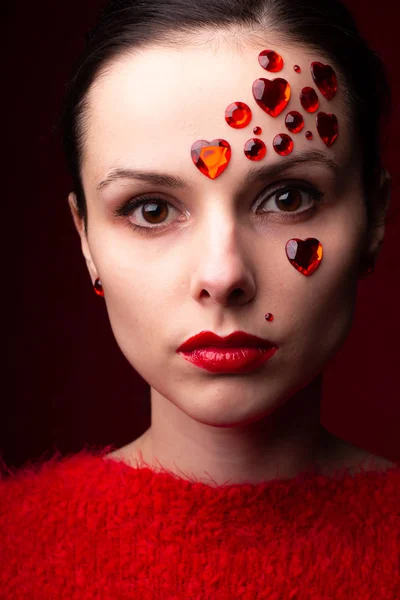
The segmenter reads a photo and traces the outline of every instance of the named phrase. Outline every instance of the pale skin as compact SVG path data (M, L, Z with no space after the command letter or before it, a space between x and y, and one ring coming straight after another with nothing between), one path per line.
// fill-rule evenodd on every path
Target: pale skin
M314 463L327 473L332 465L351 466L368 457L374 468L384 469L395 465L338 439L319 425L322 369L343 343L352 325L361 252L376 259L384 236L383 220L389 203L389 174L382 173L381 187L376 192L383 207L376 220L368 225L362 192L358 153L346 123L341 89L329 103L319 94L321 110L337 114L340 136L329 149L316 134L315 114L306 114L297 99L303 86L315 86L308 67L311 61L327 62L324 57L292 45L283 46L270 40L263 45L245 44L240 52L221 40L217 51L210 44L174 49L154 48L115 61L90 92L88 132L83 163L83 180L89 215L89 235L77 215L73 192L68 198L92 284L99 277L103 286L108 314L117 343L128 361L151 386L151 426L140 438L107 456L132 464L148 464L213 485L290 478ZM227 375L210 373L187 362L175 351L185 340L204 329L225 336L237 329L271 340L279 346L277 354L254 373ZM292 135L295 146L292 157L308 150L318 151L338 164L338 174L314 160L292 167L268 179L245 187L244 182L248 170L266 165L286 165L289 159L273 152L272 139L278 133L287 132L283 121L288 110L299 110L305 118L304 132ZM189 151L195 140L225 138L232 147L232 158L225 172L215 180L208 179L193 164ZM276 119L258 108L252 96L252 82L259 77L288 79L294 99ZM313 276L305 277L290 264L284 252L287 239L315 237L323 244L323 261ZM313 212L304 212L314 204L307 191L303 191L297 220L284 222L272 191L304 182L324 193L324 203ZM95 189L116 166L164 173L182 178L189 188L172 188L135 179L120 179L99 190ZM147 219L144 205L127 217L115 217L111 211L124 201L144 195L160 198L159 218ZM252 108L253 120L246 129L234 130L224 120L224 109L234 101L243 101ZM267 156L256 163L245 158L242 148L256 124L262 127ZM258 65L257 54L266 47L281 53L286 64L280 73L268 73ZM145 236L124 225L129 222L148 227L164 228ZM315 134L312 143L304 137L308 128ZM275 315L272 323L263 319L266 311ZM293 73L293 64L302 66L302 74Z

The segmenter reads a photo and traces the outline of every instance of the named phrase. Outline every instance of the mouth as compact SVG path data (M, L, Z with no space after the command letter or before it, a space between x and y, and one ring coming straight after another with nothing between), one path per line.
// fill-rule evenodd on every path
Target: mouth
M259 369L277 352L277 348L272 346L268 348L240 347L214 347L198 348L194 350L180 353L185 360L200 368L213 373L228 373L232 374L245 373Z
M269 340L241 331L236 331L224 337L219 336L211 331L202 331L184 342L177 350L177 352L191 352L196 350L205 349L216 351L227 350L242 350L248 348L268 350L273 348L277 349L279 347Z

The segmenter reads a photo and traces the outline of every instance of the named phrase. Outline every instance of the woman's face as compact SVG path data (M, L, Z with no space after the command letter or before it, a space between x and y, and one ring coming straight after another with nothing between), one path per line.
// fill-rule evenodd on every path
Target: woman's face
M320 110L337 115L340 135L330 149L321 141L315 125L316 113L307 113L300 104L299 95L304 86L316 87L309 68L312 61L327 63L323 56L292 46L268 45L235 50L222 42L216 51L211 48L149 49L116 62L91 90L83 176L89 216L89 231L87 241L81 230L82 246L92 279L100 277L113 333L126 359L155 391L192 418L213 425L226 426L259 420L308 383L339 348L350 330L355 302L359 261L367 226L356 145L345 112L344 83L336 69L339 90L330 102L319 93ZM238 329L268 339L279 347L275 355L256 372L232 375L214 374L191 364L175 351L185 340L204 329L224 336ZM228 140L232 150L230 162L221 176L208 179L193 163L190 149L195 141L220 139ZM277 118L267 114L256 104L252 92L253 81L260 78L285 78L291 85L291 102ZM323 246L323 260L309 278L295 269L286 257L285 246L288 239L316 237ZM275 135L286 132L285 116L290 109L303 114L305 125L301 133L291 134L295 147L289 156L278 155L271 145ZM244 129L233 129L225 120L225 107L240 100L252 108L252 121ZM261 127L268 154L260 161L248 160L242 149L256 125ZM276 74L263 70L258 61L259 51L272 48L284 58L284 68ZM128 200L146 196L159 204L134 208L129 216L115 216L112 212ZM115 168L162 174L159 178L121 177L99 187ZM276 165L282 170L246 184L248 172ZM280 198L289 184L293 191L284 203ZM323 193L322 203L313 199L313 193ZM266 322L265 312L273 313L274 321ZM313 131L313 140L306 139L305 131ZM301 73L293 71L293 64L301 66ZM178 178L182 185L169 185ZM309 152L319 154L305 160ZM322 159L336 163L336 169Z

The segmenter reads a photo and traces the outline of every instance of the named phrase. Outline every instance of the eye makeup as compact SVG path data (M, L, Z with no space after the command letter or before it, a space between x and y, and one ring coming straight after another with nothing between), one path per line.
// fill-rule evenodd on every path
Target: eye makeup
M272 220L275 222L287 222L291 223L303 221L308 218L318 210L317 203L322 203L325 194L314 186L303 182L297 182L293 181L284 185L277 186L266 195L266 190L259 195L261 199L258 204L256 211L266 202L277 197L279 194L279 199L274 201L281 203L283 207L290 207L292 199L299 200L303 203L302 193L307 194L311 199L311 206L307 209L292 211L277 210L267 211L261 210L258 214L263 218L268 219L267 215L275 215ZM113 209L112 213L115 217L123 219L124 224L141 234L150 235L155 232L164 231L181 224L183 221L176 221L171 224L151 224L149 223L145 226L133 223L129 218L137 209L143 206L148 205L168 207L178 210L171 202L157 195L143 195L136 198L130 198L126 200Z

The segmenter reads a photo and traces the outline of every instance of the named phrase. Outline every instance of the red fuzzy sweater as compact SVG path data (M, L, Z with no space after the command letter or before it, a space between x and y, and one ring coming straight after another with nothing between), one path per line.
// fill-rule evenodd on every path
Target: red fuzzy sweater
M330 477L308 472L288 480L276 480L255 484L227 484L217 487L181 478L166 471L156 473L147 467L137 468L103 457L113 448L109 446L99 451L86 450L62 458L59 452L49 460L11 471L4 465L0 471L0 598L10 600L109 600L322 600L400 600L400 463L386 471L363 471L352 476L344 469Z

